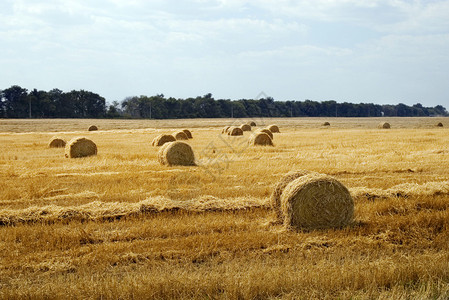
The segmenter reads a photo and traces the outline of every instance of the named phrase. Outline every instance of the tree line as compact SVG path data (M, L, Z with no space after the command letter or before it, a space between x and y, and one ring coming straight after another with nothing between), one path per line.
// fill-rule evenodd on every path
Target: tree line
M120 102L116 101L108 105L103 97L93 92L82 90L66 92L56 89L45 91L34 89L30 91L19 86L15 85L0 91L0 117L7 118L135 118L158 119L197 118L234 118L257 117L370 117L393 116L407 117L424 116L449 116L446 108L440 105L433 107L425 107L419 103L409 106L402 103L394 105L382 105L370 103L338 103L334 100L320 101L304 100L276 101L271 97L266 97L259 99L242 99L238 100L222 99L214 99L212 94L183 99L171 97L167 98L162 94L151 96L138 96L128 97Z

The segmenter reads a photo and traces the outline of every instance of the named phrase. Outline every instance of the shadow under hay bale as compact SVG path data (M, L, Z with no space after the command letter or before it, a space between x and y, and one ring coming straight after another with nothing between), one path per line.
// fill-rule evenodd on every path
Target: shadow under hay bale
M78 158L92 156L97 154L97 148L96 144L92 141L86 138L82 137L77 137L72 139L66 144L65 149L65 157L68 158Z
M390 129L391 127L389 123L387 122L382 122L378 124L378 128L381 129Z
M272 132L268 129L264 128L265 129L260 129L257 131L256 131L257 133L262 132L268 134L271 139L273 140L274 136Z
M242 131L251 131L252 129L250 125L246 124L242 124L240 127L241 130L242 128Z
M233 136L239 136L243 135L243 130L241 128L232 126L228 131L228 135Z
M285 188L281 195L281 207L284 218L284 224L287 229L317 229L340 228L348 225L353 221L354 209L354 202L349 192L345 186L335 179L329 176L322 174L312 173L300 177L290 182Z
M192 139L193 137L191 131L187 129L186 129L181 130L185 133L188 139Z
M250 136L248 141L249 145L254 146L273 146L273 144L272 140L268 134L264 132L258 132L256 133L255 133Z
M176 140L188 140L188 137L184 131L180 131L173 133L173 137L174 136Z
M154 146L158 147L163 145L168 142L171 142L176 141L175 137L171 136L173 135L162 134L154 138L152 142L152 146Z
M276 125L270 125L266 128L269 130L273 133L280 133L279 127Z
M66 145L66 141L64 139L57 137L52 137L49 143L49 148L64 148Z
M98 129L99 128L95 125L91 125L90 127L89 125L88 131L97 131Z
M195 162L195 158L193 150L189 144L179 141L174 142L169 142L164 144L159 151L158 156L159 161L162 165L173 166L175 165L180 166L192 166L196 165Z
M279 180L275 186L270 198L270 205L275 213L276 217L276 221L282 223L283 221L283 214L281 208L281 196L285 188L289 183L298 178L311 173L307 170L298 170L294 171L291 171L286 174Z

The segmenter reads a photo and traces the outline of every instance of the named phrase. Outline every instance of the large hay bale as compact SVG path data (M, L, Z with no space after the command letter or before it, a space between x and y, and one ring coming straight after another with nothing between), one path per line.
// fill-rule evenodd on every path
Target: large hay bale
M180 141L176 141L174 142L169 142L163 145L159 151L158 155L158 159L161 164L169 166L177 165L184 166L191 166L195 165L195 159L193 150L190 145L184 142Z
M247 123L247 124L253 127L257 126L255 122L254 121L250 121L248 122Z
M250 125L246 124L242 124L240 127L241 130L242 128L242 131L251 131L252 129Z
M82 137L75 137L68 142L65 147L65 157L70 158L77 158L90 156L98 154L97 153L97 148L96 144L92 141L86 138Z
M309 174L310 172L306 170L298 170L294 171L291 171L286 174L279 180L275 186L270 198L270 205L274 212L275 212L277 221L283 221L283 216L281 208L281 196L286 186L292 181L302 176Z
M171 135L164 134L160 134L160 135L154 138L152 142L152 146L161 146L168 142L176 141L175 137L174 137Z
M98 129L99 128L95 125L91 125L90 127L89 125L88 131L97 131Z
M239 136L243 135L243 130L241 128L232 126L233 127L230 127L228 131L228 135L235 136Z
M268 134L264 132L258 132L251 135L248 141L249 144L253 146L261 145L262 146L273 146L273 144L272 140Z
M263 132L269 135L272 140L274 137L273 133L268 129L266 128L262 129L260 129L256 132Z
M49 143L49 147L52 148L64 148L66 145L66 141L64 139L57 137L52 137Z
M440 122L435 125L438 127L443 127L443 123Z
M173 137L174 136L176 140L188 140L188 137L184 131L180 131L173 133Z
M285 188L281 195L281 209L284 216L284 224L286 228L305 229L315 229L338 228L345 226L351 223L353 219L354 209L354 202L349 192L345 186L335 179L327 175L315 173L311 173L300 177L290 182Z
M322 126L330 126L330 123L326 121L326 122L323 123Z
M391 126L390 125L388 122L382 122L378 124L378 128L381 129L390 129Z
M279 127L276 125L270 125L266 128L269 130L273 133L279 133L280 131L279 132Z
M191 131L187 129L185 129L181 130L185 133L188 138L188 139L192 139L193 137Z

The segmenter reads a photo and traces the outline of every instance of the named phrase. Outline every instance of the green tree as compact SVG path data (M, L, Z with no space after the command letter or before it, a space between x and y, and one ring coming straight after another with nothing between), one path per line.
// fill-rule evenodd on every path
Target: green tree
M27 89L21 87L17 85L14 85L9 88L3 90L2 93L4 101L3 105L6 117L11 118L24 118L29 117L30 111L30 103L28 97Z

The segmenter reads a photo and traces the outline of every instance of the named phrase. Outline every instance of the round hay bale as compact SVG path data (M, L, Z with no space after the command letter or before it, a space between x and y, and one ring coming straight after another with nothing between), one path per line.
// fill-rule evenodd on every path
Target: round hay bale
M302 176L290 182L285 188L281 195L281 207L284 217L284 225L288 228L320 229L335 228L339 228L347 225L352 222L354 213L354 202L349 192L345 186L335 179L329 176L321 174L314 173Z
M277 125L270 125L266 128L268 129L273 133L280 133L279 128Z
M188 140L188 137L184 131L180 131L176 132L172 135L174 136L176 140Z
M168 142L176 141L175 137L171 136L173 135L162 134L154 138L152 142L152 146L161 146Z
M243 135L243 130L241 128L232 126L228 131L228 135L235 136L239 136Z
M88 131L97 131L98 129L99 128L95 125L91 125L90 127L89 125Z
M326 121L326 122L323 123L322 126L330 126L330 123Z
M272 140L274 137L273 133L268 129L264 128L265 129L261 129L256 132L263 132L269 135L269 136Z
M86 138L82 137L75 137L68 142L65 147L65 157L70 158L77 158L90 156L98 154L97 153L97 148L96 144L92 141Z
M66 141L64 139L57 137L52 137L49 143L49 147L52 148L64 148L66 145Z
M229 130L230 126L225 126L222 130L222 134L227 134L228 130Z
M440 122L435 125L438 127L443 127L443 123Z
M193 137L191 131L187 129L186 129L181 130L185 133L188 139L192 139Z
M250 125L246 124L242 124L240 127L241 130L242 128L242 131L250 131L252 130Z
M177 165L182 166L195 166L195 160L194 153L190 145L184 142L180 141L176 141L174 142L169 142L164 144L159 151L158 155L158 159L161 164L169 166Z
M378 128L381 129L390 129L391 126L390 125L388 122L381 122L380 124L379 122Z
M248 122L247 123L247 124L253 127L257 126L255 122L254 121L250 121Z
M281 208L281 196L286 186L292 181L296 179L305 175L309 174L310 172L306 170L297 170L295 171L291 171L286 174L279 180L275 186L270 198L270 205L274 212L275 212L277 220L279 221L283 221L282 215L283 216Z
M249 144L253 146L261 145L262 146L273 146L273 144L272 140L268 134L264 132L258 132L252 135L251 135L248 141Z

